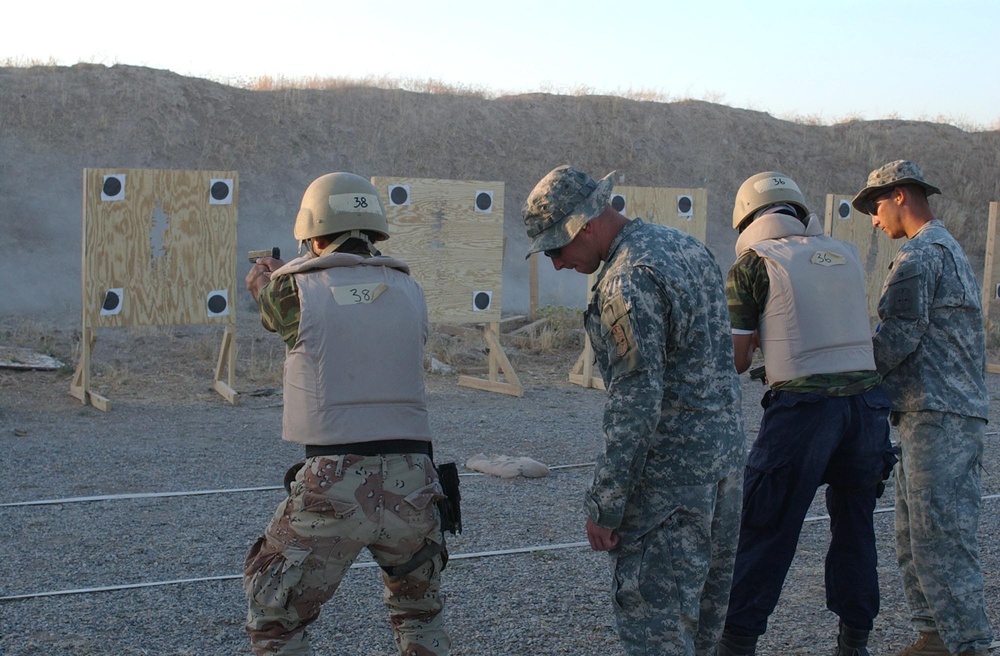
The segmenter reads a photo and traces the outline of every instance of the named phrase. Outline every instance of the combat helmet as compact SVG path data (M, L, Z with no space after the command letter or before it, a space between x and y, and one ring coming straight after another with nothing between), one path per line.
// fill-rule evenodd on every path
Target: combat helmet
M795 182L785 174L777 171L766 171L754 175L743 182L737 193L733 213L733 228L738 230L743 223L760 209L776 203L787 203L802 212L801 216L805 217L810 213L802 193Z
M352 237L369 243L389 239L388 226L383 203L375 187L366 179L352 173L336 172L324 175L313 181L305 191L293 230L295 239L301 242L320 236L343 233L334 243L338 246Z

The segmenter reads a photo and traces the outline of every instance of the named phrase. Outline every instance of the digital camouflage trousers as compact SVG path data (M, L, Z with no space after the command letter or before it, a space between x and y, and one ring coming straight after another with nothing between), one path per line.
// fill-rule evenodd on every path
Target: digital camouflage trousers
M899 433L900 459L896 469L895 524L897 557L906 598L915 629L926 632L937 631L951 653L987 648L993 637L985 611L984 580L979 558L978 531L981 500L981 476L986 422L982 419L933 411L892 413Z
M672 510L662 523L634 539L622 539L622 544L611 552L613 571L613 609L619 636L627 656L714 656L722 632L727 609L738 537L743 474L740 470L713 484L667 488L661 491L659 506Z

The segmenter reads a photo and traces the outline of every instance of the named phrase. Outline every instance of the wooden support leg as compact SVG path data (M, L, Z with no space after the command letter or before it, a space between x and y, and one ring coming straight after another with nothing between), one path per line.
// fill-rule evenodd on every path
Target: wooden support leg
M96 339L96 334L91 327L84 325L81 334L81 353L79 362L70 386L70 394L81 401L83 405L91 404L96 408L105 412L110 411L111 405L108 399L90 390L90 359Z
M235 359L236 355L235 332L235 325L231 323L226 326L224 331L216 368L213 388L232 405L238 405L238 394L232 387L235 375ZM227 373L227 382L221 381L224 368Z
M499 323L491 323L483 327L483 335L487 343L489 351L489 378L485 380L469 376L459 376L458 385L479 389L507 394L519 397L523 396L523 387L503 349L499 339ZM506 382L499 380L499 371L503 372Z
M605 389L603 380L599 375L595 375L594 368L594 356L593 349L588 336L585 342L585 347L570 372L568 378L571 383L587 388Z

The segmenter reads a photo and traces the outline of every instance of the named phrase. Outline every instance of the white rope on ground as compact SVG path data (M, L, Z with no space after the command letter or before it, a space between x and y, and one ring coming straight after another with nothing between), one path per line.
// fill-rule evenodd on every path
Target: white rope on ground
M53 505L87 502L125 500L148 498L162 498L219 494L226 494L262 491L274 491L281 490L283 486L264 486L260 487L236 488L152 493L131 493L111 495L101 495L15 502L0 503L0 508L7 507L15 507ZM550 470L592 467L594 462L550 466ZM459 473L459 477L479 477L487 475L480 472ZM996 435L1000 432L990 432L985 435Z
M161 498L185 496L192 496L246 492L279 490L282 486L267 486L261 487L222 489L148 493L136 493L90 496L2 503L0 507L39 506L44 505L56 505L63 504L113 500L111 501L148 498Z
M0 597L0 602L5 602L44 597L112 591L140 588L155 587L187 583L241 579L243 575L223 575L215 576L140 583L54 591L5 596ZM450 555L448 560L460 560L520 554L583 548L589 546L589 542L571 542L496 550ZM378 566L373 560L353 564L350 569L368 568ZM819 521L830 518L826 515L805 518L804 523ZM893 507L887 506L874 509L875 514L895 511ZM990 500L1000 498L1000 494L983 496L983 500ZM992 646L1000 646L999 641Z
M0 602L20 600L43 597L68 595L164 586L188 583L229 580L242 579L242 575L222 575L216 576L159 581L131 584L126 584L44 592L5 596L0 597ZM478 552L463 554L449 555L449 561L498 556L580 548L589 546L589 542L576 542L572 543L563 543ZM352 564L351 569L371 568L379 566L375 561L365 561Z
M260 487L234 488L150 493L131 493L108 495L101 495L1 503L0 507L14 507L52 505L113 500L111 501L150 498L162 498L248 492L281 490L283 486L264 486ZM595 463L578 463L548 467L553 470L588 467L592 467ZM484 476L485 474L479 472L459 473L459 477L469 477Z
M804 518L804 523L809 522L820 521L826 519L830 519L830 515L822 515ZM873 514L879 514L883 513L894 512L894 506L886 506L884 507L877 507L873 512ZM1000 494L996 494L992 495L986 495L980 498L984 501L1000 498Z

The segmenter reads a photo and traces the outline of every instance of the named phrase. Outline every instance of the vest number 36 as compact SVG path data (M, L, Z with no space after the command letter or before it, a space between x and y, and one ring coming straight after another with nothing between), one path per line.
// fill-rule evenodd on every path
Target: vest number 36
M840 254L823 251L816 251L811 259L811 263L822 266L833 266L846 264L846 257Z

